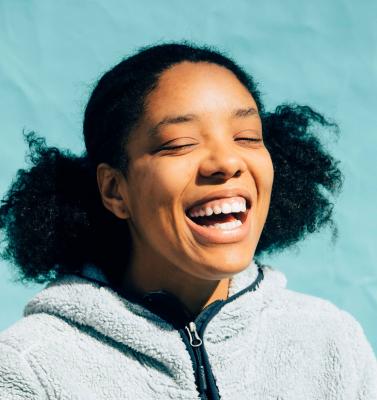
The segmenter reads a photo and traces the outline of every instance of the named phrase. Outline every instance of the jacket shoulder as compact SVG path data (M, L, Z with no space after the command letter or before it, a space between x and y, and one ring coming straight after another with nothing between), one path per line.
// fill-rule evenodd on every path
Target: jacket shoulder
M282 288L273 300L272 308L281 314L284 319L291 320L295 320L298 326L313 328L322 328L321 333L327 333L335 337L340 335L346 340L348 337L353 338L356 331L360 335L363 331L362 327L355 317L347 311L339 307L329 300L308 294L285 288Z
M38 399L48 399L45 391L39 380L37 375L26 358L24 353L19 351L8 344L0 342L0 399L27 399L31 400Z
M289 337L294 337L298 342L305 343L304 347L311 347L321 360L333 368L339 368L339 373L350 374L349 380L354 382L355 392L360 400L377 398L377 359L361 325L353 315L347 311L340 308L330 301L322 298L284 288L278 292L273 304L274 314L281 317L275 319L274 323L278 322L283 332L290 332Z
M50 339L55 339L56 337L61 335L69 329L69 324L60 318L46 313L40 313L38 314L32 314L20 319L4 330L0 332L0 343L12 348L19 352L27 354L39 345L46 345Z
M55 383L48 377L50 365L56 365L62 354L71 350L71 342L80 339L80 329L67 321L56 316L45 313L38 313L25 316L0 333L0 399L47 399Z

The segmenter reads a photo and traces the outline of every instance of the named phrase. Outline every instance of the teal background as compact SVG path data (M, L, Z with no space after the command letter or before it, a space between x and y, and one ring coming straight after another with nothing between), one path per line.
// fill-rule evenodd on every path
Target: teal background
M83 150L81 127L83 110L94 81L107 69L142 45L177 39L190 39L198 43L213 44L228 52L260 81L266 104L269 109L284 101L294 101L310 105L336 120L342 131L337 144L324 136L335 155L340 158L346 179L343 192L336 202L335 218L339 228L339 240L332 246L330 233L326 231L312 236L296 248L274 257L266 257L265 262L286 273L289 288L327 299L354 315L362 325L369 340L377 354L377 313L376 186L377 34L377 2L373 0L261 1L247 0L186 1L98 1L0 0L0 194L5 192L18 169L24 167L26 146L21 135L23 128L36 131L47 138L47 144L71 149L78 154ZM0 265L0 331L21 317L23 306L43 286L31 285L25 287L12 283L12 267L4 262Z

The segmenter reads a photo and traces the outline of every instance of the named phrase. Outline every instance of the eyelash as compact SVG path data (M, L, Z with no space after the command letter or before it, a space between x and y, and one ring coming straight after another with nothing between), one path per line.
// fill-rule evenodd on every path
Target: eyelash
M182 148L190 146L192 146L192 144L188 144L184 145L176 146L165 147L161 147L160 150L170 150Z
M259 138L239 138L236 140L243 140L255 142L260 142L263 140Z

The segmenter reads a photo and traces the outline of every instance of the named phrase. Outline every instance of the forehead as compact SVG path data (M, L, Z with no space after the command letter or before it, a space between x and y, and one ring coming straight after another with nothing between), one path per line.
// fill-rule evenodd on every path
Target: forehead
M250 107L256 105L249 91L238 79L233 72L224 67L216 64L203 62L183 62L174 65L162 73L159 79L156 87L148 96L146 100L146 108L154 113L161 114L167 112L176 112L181 110L187 112L209 111L215 108L235 108L235 106L242 106L249 102Z

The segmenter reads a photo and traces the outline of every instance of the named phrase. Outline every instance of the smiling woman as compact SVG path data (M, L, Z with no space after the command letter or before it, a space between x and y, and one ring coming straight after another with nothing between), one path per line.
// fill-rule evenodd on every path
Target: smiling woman
M339 191L343 179L337 162L323 147L315 133L321 127L338 128L308 106L285 104L268 113L265 109L255 81L230 58L213 49L185 43L170 43L144 48L105 73L95 87L86 108L84 122L85 153L80 158L56 148L50 148L32 132L25 135L30 148L31 169L19 171L0 207L0 225L8 242L2 256L18 268L20 281L32 281L49 284L25 306L23 318L0 334L0 397L20 398L27 392L27 398L166 399L311 399L326 398L377 399L377 369L375 356L358 321L326 300L287 290L285 274L258 261L259 254L282 250L329 224L333 229L331 196Z

